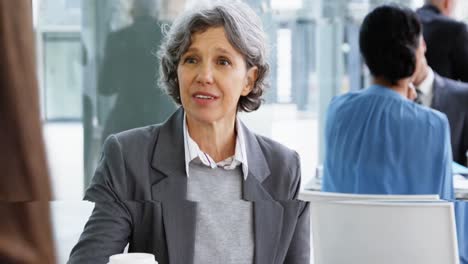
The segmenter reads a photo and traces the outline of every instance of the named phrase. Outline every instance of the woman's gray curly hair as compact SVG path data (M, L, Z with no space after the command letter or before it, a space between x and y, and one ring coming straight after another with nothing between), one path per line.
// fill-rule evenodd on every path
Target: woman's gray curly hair
M235 49L243 55L248 69L254 66L258 67L257 79L251 92L246 96L241 96L238 105L238 111L250 112L258 109L263 101L261 97L269 85L268 84L266 78L269 72L269 64L267 60L267 42L265 34L263 30L261 20L250 7L243 3L236 1L229 2L217 3L209 8L196 10L187 12L174 21L170 29L165 31L165 38L158 52L158 56L161 64L160 71L159 85L172 97L177 104L181 105L180 92L177 77L177 68L181 57L187 50L191 44L191 38L193 34L203 32L209 28L223 26L225 31L227 39Z

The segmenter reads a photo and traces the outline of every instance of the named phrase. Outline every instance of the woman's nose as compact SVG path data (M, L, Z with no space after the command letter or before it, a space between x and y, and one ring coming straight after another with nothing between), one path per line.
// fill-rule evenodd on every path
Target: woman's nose
M198 83L205 84L209 84L213 83L213 74L212 70L211 65L205 63L205 64L200 65L200 66L198 70L197 77L196 79Z

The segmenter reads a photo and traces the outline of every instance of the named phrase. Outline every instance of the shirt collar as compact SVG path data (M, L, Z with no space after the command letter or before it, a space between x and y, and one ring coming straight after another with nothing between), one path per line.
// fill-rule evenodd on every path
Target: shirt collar
M432 69L428 67L428 72L426 78L421 82L417 88L425 95L431 95L433 91L434 74Z
M379 84L372 84L371 86L364 90L363 91L368 93L381 95L382 96L391 97L400 100L407 100L405 96L404 98L402 95L390 88Z
M196 142L191 138L187 127L186 114L184 111L183 126L184 143L185 157L185 168L187 177L189 177L189 163L198 158L202 164L211 168L221 167L227 170L231 170L236 168L240 164L242 165L242 169L244 180L246 180L248 175L248 166L245 142L244 132L240 121L238 117L236 117L236 133L237 131L235 150L234 156L228 158L228 159L221 161L217 163L206 153L201 150Z
M426 78L421 82L417 88L422 94L421 98L424 105L429 106L431 105L431 101L433 94L433 87L434 79L435 79L433 70L429 67L428 68L428 72Z

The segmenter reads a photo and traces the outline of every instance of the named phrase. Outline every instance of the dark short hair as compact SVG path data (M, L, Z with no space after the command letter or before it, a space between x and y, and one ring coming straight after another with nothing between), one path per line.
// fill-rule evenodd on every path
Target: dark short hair
M191 44L191 39L193 34L203 32L209 28L218 27L224 27L227 39L233 47L242 54L248 68L257 66L258 70L257 79L254 84L252 91L246 96L241 96L238 103L238 111L250 112L258 109L262 102L262 96L268 86L267 78L269 71L269 64L267 59L268 47L265 33L260 19L249 6L238 1L231 2L222 2L208 8L191 10L183 14L174 22L169 31L165 32L165 39L159 50L158 55L161 63L159 84L173 99L177 104L181 104L179 85L177 79L177 68L181 57L187 50Z
M416 66L416 51L419 45L419 38L422 32L422 26L415 12L408 8L402 7L395 5L383 5L376 8L366 16L361 26L359 39L360 49L362 55L372 75L376 77L381 77L388 81L394 85L401 79L409 77L414 73Z

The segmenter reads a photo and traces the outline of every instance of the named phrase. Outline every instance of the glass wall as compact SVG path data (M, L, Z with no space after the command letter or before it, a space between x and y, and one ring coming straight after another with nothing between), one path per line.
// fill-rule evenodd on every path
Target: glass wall
M161 25L169 24L181 12L205 1L168 0L35 0L35 26L37 35L38 67L45 134L56 199L80 199L94 172L104 139L110 134L136 127L162 122L175 110L175 105L156 85L158 61L154 55L161 40ZM262 18L271 46L270 62L272 67L270 79L271 88L266 95L266 103L257 112L240 114L247 126L258 133L272 138L297 151L301 155L303 185L310 180L321 161L323 145L321 130L327 105L333 96L351 90L363 89L368 81L368 74L360 57L358 45L359 26L366 13L375 6L388 1L366 0L320 0L312 1L290 0L245 0ZM398 1L414 8L421 5L423 1Z
M43 38L43 55L44 83L45 90L44 93L45 117L48 121L71 120L81 121L82 109L82 101L75 99L81 97L82 78L80 34L77 32L44 32L42 36Z

